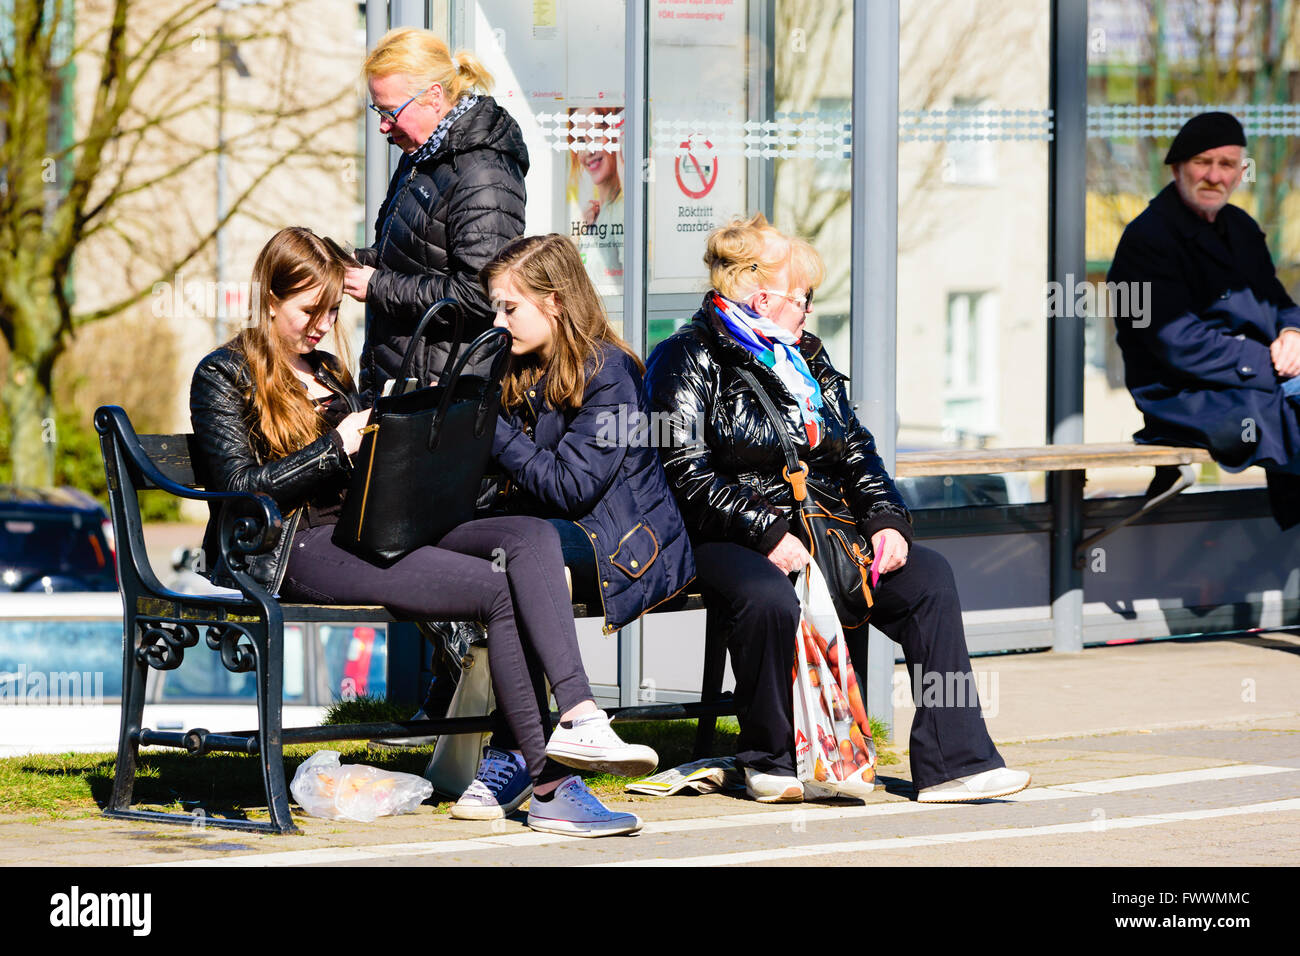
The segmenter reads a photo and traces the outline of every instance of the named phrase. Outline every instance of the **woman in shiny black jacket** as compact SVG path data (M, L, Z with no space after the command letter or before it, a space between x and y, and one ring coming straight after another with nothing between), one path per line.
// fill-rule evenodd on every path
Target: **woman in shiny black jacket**
M776 426L738 370L749 369L780 411L819 501L841 503L840 512L870 543L877 575L872 623L902 645L915 681L931 674L971 677L955 586L949 564L936 552L913 545L910 515L850 403L844 381L816 337L802 330L824 268L811 245L783 236L758 215L747 221L736 220L710 235L706 257L714 286L690 324L659 345L649 359L645 384L652 411L672 413L677 427L660 454L692 539L700 584L709 607L708 627L725 632L732 661L741 726L738 759L745 767L748 793L760 802L798 802L804 793L795 771L791 674L800 607L788 576L812 560L793 520L793 493L783 474L785 459ZM910 740L914 783L922 802L974 800L1015 792L1028 784L1028 774L1006 769L984 727L978 699L933 702L919 697ZM866 628L845 631L854 667L865 674ZM691 441L702 428L703 443Z
M315 347L334 325L345 275L342 252L303 228L281 229L258 256L252 287L260 291L249 327L198 363L191 386L190 409L198 450L196 463L213 489L260 492L271 496L287 519L276 550L249 570L262 586L291 600L319 604L381 604L410 619L480 620L487 626L492 681L504 718L497 734L510 742L504 749L489 749L476 777L453 809L453 816L474 819L502 818L532 796L528 824L535 829L586 837L631 832L641 825L635 815L609 812L566 767L632 773L651 771L658 759L649 747L623 744L595 704L580 656L565 584L559 537L546 521L521 515L474 520L452 529L434 546L424 546L383 567L339 549L332 540L369 410L361 410L344 363ZM548 742L524 652L527 648L544 662L563 718ZM206 540L212 542L217 517L214 513Z

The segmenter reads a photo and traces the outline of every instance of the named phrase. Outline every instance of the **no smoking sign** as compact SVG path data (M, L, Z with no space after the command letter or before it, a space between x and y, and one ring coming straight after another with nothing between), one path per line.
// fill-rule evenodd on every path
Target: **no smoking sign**
M706 196L717 182L718 175L717 164L717 153L712 143L702 134L693 134L681 143L679 149L684 151L679 153L675 161L675 176L678 186L685 195L694 199L700 199Z

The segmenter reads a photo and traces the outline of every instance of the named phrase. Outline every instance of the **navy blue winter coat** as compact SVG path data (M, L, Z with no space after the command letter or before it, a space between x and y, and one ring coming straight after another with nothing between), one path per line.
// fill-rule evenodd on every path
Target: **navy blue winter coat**
M1295 407L1283 396L1268 348L1285 327L1300 328L1300 311L1279 282L1261 230L1245 210L1226 205L1211 224L1192 213L1171 183L1125 228L1108 275L1109 282L1150 283L1146 316L1116 317L1117 341L1124 355L1126 383L1145 419L1145 427L1134 436L1138 442L1192 445L1209 449L1215 459L1234 472L1251 465L1300 466L1300 424Z
M556 410L544 402L544 379L525 395L529 406L498 420L492 454L514 486L506 496L506 507L514 513L573 520L588 534L594 549L604 608L605 632L615 631L684 588L695 576L695 566L683 520L653 444L654 428L637 428L649 420L636 417L646 413L640 372L631 358L615 347L603 346L601 368L588 379L580 409ZM524 429L532 424L532 438Z

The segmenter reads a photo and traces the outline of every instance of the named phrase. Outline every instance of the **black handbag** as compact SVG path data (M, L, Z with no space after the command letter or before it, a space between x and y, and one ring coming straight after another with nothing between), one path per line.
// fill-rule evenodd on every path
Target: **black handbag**
M356 459L356 467L332 541L341 548L379 564L391 563L423 545L434 544L451 529L473 518L475 504L490 455L501 394L501 381L512 340L507 330L494 328L483 333L458 356L462 325L459 303L443 298L424 315L410 341L394 386L400 390L434 317L446 308L455 311L456 328L447 363L436 384L402 394L378 395ZM493 357L488 376L462 375L465 366L482 352Z
M798 521L793 532L806 546L825 578L842 627L846 630L853 630L867 623L874 603L870 585L871 552L869 543L857 530L857 524L847 503L841 498L807 481L808 466L800 460L783 418L765 389L749 369L737 368L738 372L751 388L777 430L786 462L782 477L791 485Z

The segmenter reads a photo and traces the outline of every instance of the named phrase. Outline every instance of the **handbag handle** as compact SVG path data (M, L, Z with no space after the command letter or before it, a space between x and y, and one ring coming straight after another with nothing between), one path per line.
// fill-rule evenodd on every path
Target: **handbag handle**
M412 335L397 375L395 389L400 389L406 381L416 354L428 330L432 327L434 318L445 308L452 308L454 316L454 325L447 362L444 369L452 364L458 353L463 337L464 315L459 302L453 298L446 297L437 301L424 313ZM378 402L378 390L374 401Z
M479 416L480 421L476 423L476 433L481 434L481 421L488 403L488 399L492 385L498 387L512 340L510 333L503 328L491 328L477 337L460 356L450 373L440 379L438 388L446 388L430 428L427 446L429 451L433 451L437 444L442 423L450 407L455 389L465 367L478 352L486 350L491 354L496 350L489 370L488 389L480 403Z

